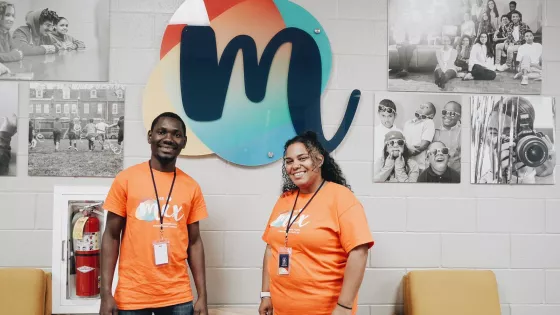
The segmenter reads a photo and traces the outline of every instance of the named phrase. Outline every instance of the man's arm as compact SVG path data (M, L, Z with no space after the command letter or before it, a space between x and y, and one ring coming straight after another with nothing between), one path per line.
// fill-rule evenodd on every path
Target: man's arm
M116 311L116 307L114 299L112 295L112 289L113 277L119 253L121 234L126 222L125 218L108 211L107 216L106 225L102 240L101 247L101 305L100 314L113 314L112 312Z
M18 49L22 51L25 56L38 55L43 55L47 53L47 49L42 46L36 46L29 43L27 36L21 29L17 29L13 34L13 40L14 46Z
M189 245L187 251L188 256L187 260L193 276L197 291L198 299L195 308L195 315L198 307L203 307L205 311L207 307L207 297L205 273L205 261L203 241L200 236L199 222L195 222L187 226L189 237Z

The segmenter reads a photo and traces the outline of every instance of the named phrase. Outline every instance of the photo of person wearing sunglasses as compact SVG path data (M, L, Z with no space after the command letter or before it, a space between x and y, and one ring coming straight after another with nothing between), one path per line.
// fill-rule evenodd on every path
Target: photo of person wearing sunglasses
M411 158L410 153L407 147L405 138L400 131L390 131L385 136L384 155L378 159L374 165L374 182L416 182L419 175L419 169L417 163Z
M415 113L415 117L409 120L404 123L403 134L407 142L407 146L413 160L415 160L421 171L427 168L426 159L426 150L432 141L435 133L435 125L433 119L436 113L436 108L432 102L422 102Z
M402 131L395 125L395 120L397 116L397 110L396 106L392 100L386 99L382 99L379 103L377 110L379 119L379 124L376 125L374 131L374 161L378 159L383 155L385 142L385 136L388 132L393 131Z
M419 175L418 182L439 183L460 183L460 173L449 167L450 149L441 141L434 141L429 146L427 152L427 158L429 167Z
M375 97L374 126L373 182L378 183L394 182L409 183L423 182L444 183L460 183L462 146L462 104L468 104L470 99L468 95L415 93L376 93Z
M441 113L441 119L442 123L440 128L436 129L434 136L433 141L440 141L446 144L449 149L449 159L448 166L460 174L461 172L461 119L462 107L457 101L448 101Z

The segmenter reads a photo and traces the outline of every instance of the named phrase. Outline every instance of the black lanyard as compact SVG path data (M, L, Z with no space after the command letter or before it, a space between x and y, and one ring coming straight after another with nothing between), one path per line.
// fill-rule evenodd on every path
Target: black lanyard
M156 200L160 217L160 230L163 237L163 224L164 212L162 212L161 206L159 200L159 198L156 185L154 176L151 164L151 160L150 159L149 163L152 180L156 197ZM165 212L168 206L170 197L172 193L176 177L176 168L174 168L174 175L170 190L168 196L164 210Z
M285 247L287 247L288 237L289 230L293 224L298 219L301 214L306 208L310 203L325 183L325 179L321 184L309 200L302 209L297 215L294 219L293 222L291 219L293 215L296 206L300 191L298 190L294 204L292 209L290 215L286 229L285 236Z

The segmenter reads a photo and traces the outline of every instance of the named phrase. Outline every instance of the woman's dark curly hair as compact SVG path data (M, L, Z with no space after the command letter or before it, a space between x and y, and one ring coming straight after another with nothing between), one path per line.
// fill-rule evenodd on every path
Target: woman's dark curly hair
M284 147L284 157L289 146L295 143L301 143L305 146L309 153L313 162L316 163L318 162L317 156L318 154L322 155L324 159L321 168L321 175L324 180L339 184L351 189L350 185L347 182L339 166L319 141L315 132L308 131L300 135L299 135L287 141ZM287 192L298 189L298 188L291 180L285 168L285 163L282 163L282 170L283 180L282 191Z

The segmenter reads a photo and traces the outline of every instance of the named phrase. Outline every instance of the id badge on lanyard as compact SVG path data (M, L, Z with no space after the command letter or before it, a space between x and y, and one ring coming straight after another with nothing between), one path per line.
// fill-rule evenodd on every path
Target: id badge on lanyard
M278 275L283 275L285 276L290 274L290 268L292 252L292 248L286 247L282 247L279 249L278 258Z
M151 161L149 161L150 170L152 177L156 199L157 204L159 212L160 220L160 239L153 242L154 262L156 266L165 265L169 263L169 241L163 238L163 227L164 211L162 211L160 203L156 185L151 165ZM168 209L169 202L173 189L176 177L176 170L175 168L173 179L170 190L168 195L166 204L164 209Z

